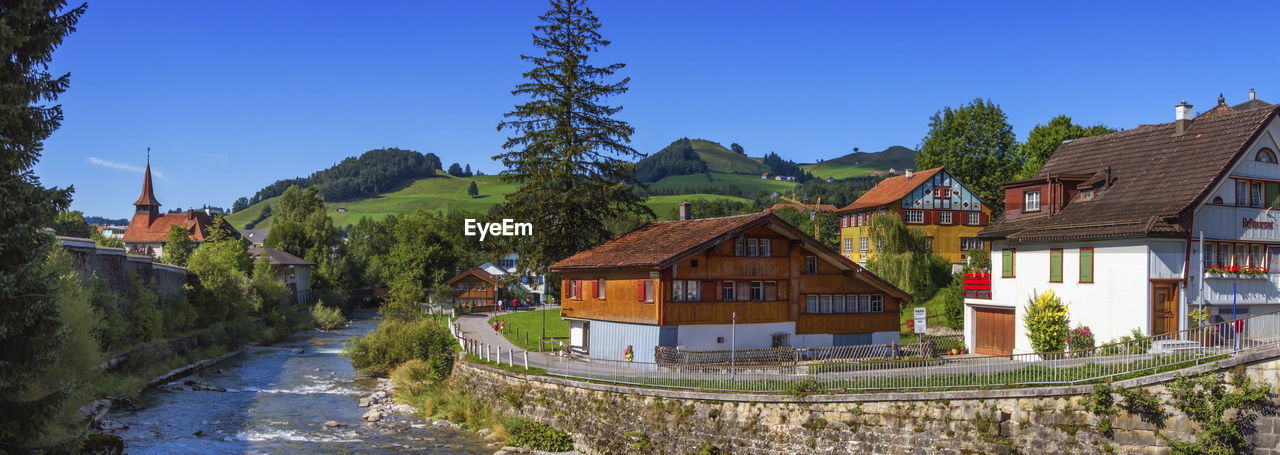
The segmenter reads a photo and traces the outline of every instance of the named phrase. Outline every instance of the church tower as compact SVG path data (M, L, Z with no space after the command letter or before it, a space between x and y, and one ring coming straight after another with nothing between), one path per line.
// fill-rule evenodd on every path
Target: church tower
M159 209L160 205L154 194L153 189L151 171L149 161L149 149L148 152L148 159L143 183L142 194L134 204L136 208L135 215L147 215L151 220L160 215Z

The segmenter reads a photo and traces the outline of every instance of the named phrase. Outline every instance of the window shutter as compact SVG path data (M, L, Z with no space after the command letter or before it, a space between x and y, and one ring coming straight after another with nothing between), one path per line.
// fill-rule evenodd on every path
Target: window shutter
M591 297L593 298L597 298L599 294L598 289L598 285L599 281L597 280L592 280L590 290L591 288Z
M1081 249L1079 254L1080 258L1080 274L1079 281L1082 283L1093 283L1093 256L1094 250L1090 248L1088 249Z
M988 224L989 218L988 214L980 211L979 214L979 225L984 226Z
M1002 251L1002 277L1014 277L1014 250L1006 249Z
M1054 249L1050 251L1050 258L1051 262L1050 267L1050 282L1063 282L1063 251L1060 249Z
M1267 182L1265 190L1265 206L1272 208L1280 208L1280 183L1275 182Z
M647 280L637 280L637 300L642 302L645 301L645 289Z

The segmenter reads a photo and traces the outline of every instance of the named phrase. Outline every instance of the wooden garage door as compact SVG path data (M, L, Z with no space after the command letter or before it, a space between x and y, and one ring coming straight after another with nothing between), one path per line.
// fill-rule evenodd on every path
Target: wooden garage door
M976 323L975 328L975 343L974 352L981 354L996 355L1011 355L1014 344L1014 330L1015 314L1013 309L975 308Z

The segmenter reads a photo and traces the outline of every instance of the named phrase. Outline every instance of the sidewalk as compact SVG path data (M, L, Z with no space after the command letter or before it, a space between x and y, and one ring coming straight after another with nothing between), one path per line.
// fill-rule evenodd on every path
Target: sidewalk
M500 347L504 353L510 351L521 352L525 350L516 346L499 333L493 330L488 321L492 317L496 315L493 313L471 313L458 316L457 322L461 330L461 337L496 347ZM544 367L550 363L552 356L539 352L529 351L530 366Z

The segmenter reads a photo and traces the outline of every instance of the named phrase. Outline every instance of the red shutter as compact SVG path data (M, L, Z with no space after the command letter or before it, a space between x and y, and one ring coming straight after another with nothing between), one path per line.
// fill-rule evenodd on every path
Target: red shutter
M923 220L924 224L931 224L936 222L936 210L925 210L924 213Z
M989 218L987 213L983 212L979 212L979 224L980 226L984 226L988 224Z
M642 302L645 301L645 289L647 280L637 280L637 300Z

